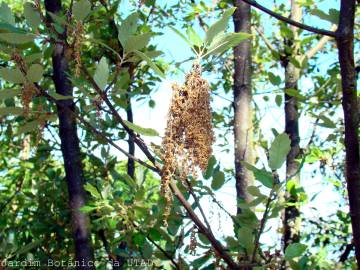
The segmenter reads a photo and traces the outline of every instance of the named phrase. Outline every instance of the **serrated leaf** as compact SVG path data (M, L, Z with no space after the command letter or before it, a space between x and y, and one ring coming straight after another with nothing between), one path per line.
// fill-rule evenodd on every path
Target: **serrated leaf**
M201 47L203 44L203 42L201 38L200 37L191 26L188 26L187 31L186 31L190 41L191 41L192 44L198 47Z
M8 5L4 2L2 2L0 6L0 21L2 21L9 24L14 26L15 24L15 18L11 10Z
M224 185L225 181L225 176L223 172L221 171L216 171L213 176L213 179L211 185L212 189L217 190L219 189Z
M265 187L272 188L274 184L274 180L272 174L264 169L259 169L246 162L242 161L244 162L241 162L247 169L253 172L255 179L264 185Z
M89 1L85 0L81 0L79 1L74 3L72 10L72 12L76 20L80 21L84 20L91 10L91 5Z
M90 193L93 197L100 199L101 197L100 193L98 191L94 186L89 183L87 183L84 185L84 189Z
M0 77L4 78L3 79L12 83L17 83L15 84L22 83L25 81L25 78L21 71L17 68L13 69L7 68L0 68Z
M276 170L280 168L283 164L284 163L291 148L291 145L290 147L291 142L288 135L284 133L282 133L277 136L274 140L269 150L269 166L272 170Z
M41 65L37 64L32 64L27 72L27 76L26 74L27 79L31 82L38 82L42 79L43 73L43 67Z
M149 136L159 136L158 132L155 130L151 128L144 128L134 124L134 123L124 120L123 120L126 125L127 126L135 132L142 135Z
M134 36L129 36L125 43L124 48L126 52L131 52L136 50L140 50L147 46L148 42L149 44L150 39L153 34L151 33L146 33L142 34Z
M36 36L32 34L13 33L0 33L0 40L4 41L10 44L16 44L14 45L25 44L31 42L36 38Z
M230 18L234 12L236 8L234 7L229 9L228 9L223 13L222 18L217 21L212 25L209 28L206 33L205 42L205 43L210 44L214 38L216 36L220 33L226 30Z
M245 33L229 33L227 34L221 34L215 37L213 41L208 48L207 52L203 57L205 58L206 56L213 55L220 55L226 51L227 50L236 46L242 41L245 39L250 37L252 35Z
M163 72L157 67L147 55L139 51L135 50L134 53L139 56L142 60L146 61L147 63L155 72L157 74L162 78L165 78L165 76Z
M0 108L0 116L13 115L19 115L23 114L23 108L19 107L3 107L5 108Z
M3 89L5 90L0 90L0 100L11 98L16 96L20 94L21 92L21 90L19 89Z
M96 68L95 74L94 75L94 79L97 85L103 90L105 89L109 75L109 67L108 65L105 57L102 57Z
M37 29L40 24L41 24L41 20L40 15L34 7L30 2L26 2L24 6L24 15L27 21L33 30Z
M307 247L307 245L299 243L293 243L288 246L285 251L285 260L287 260L288 261L293 259L294 258L299 257L306 251Z
M123 47L124 46L128 38L136 33L137 28L138 24L139 15L137 12L133 12L135 13L130 14L121 24L118 28L118 38Z

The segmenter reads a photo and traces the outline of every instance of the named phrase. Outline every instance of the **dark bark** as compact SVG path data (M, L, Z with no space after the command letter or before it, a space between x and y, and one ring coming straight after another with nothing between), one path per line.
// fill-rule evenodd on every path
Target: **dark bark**
M251 84L251 67L252 63L251 52L251 39L246 39L234 48L234 85L233 89L234 93L234 134L235 156L236 189L238 201L250 201L250 196L246 189L253 181L253 174L240 162L245 161L253 165L253 151L252 147L253 141L252 113L251 104L252 97ZM233 16L235 32L242 32L251 33L251 8L248 4L244 3L240 0L234 0L234 6L237 7ZM242 211L238 206L237 212L238 214Z
M89 224L87 216L79 210L85 203L85 191L83 187L83 172L76 121L74 115L75 106L73 100L64 100L58 102L57 106L59 122L59 134L61 141L61 148L63 157L69 197L69 202L72 218L72 228L75 247L75 251L76 261L79 261L81 266L76 269L95 269L93 265L94 261L93 251L91 246ZM67 75L69 72L69 66L66 57L67 50L65 42L54 42L54 50L52 58L53 64L53 79L57 93L66 96L73 96L73 89L71 83ZM61 0L45 0L46 11L51 12L56 14L61 11ZM65 33L63 33L63 39L66 39Z
M291 143L291 148L287 156L286 165L286 181L295 181L300 185L299 168L299 164L296 160L300 154L300 145L299 147L300 139L299 132L298 109L298 102L296 97L286 94L287 90L293 90L298 91L298 83L300 70L291 63L290 57L297 58L299 49L298 43L295 42L298 37L298 29L292 25L293 38L285 40L285 46L291 49L291 54L286 55L285 59L282 61L285 68L285 104L284 108L285 116L285 132L289 136ZM283 248L286 249L289 244L299 242L300 238L299 229L299 220L300 213L298 205L292 205L286 207L284 211L283 222ZM291 19L295 21L300 21L302 16L301 7L293 0L291 2ZM297 196L291 196L290 192L285 192L285 201L289 203L297 203Z
M342 105L344 113L345 134L346 168L346 177L349 200L350 211L350 215L352 223L354 246L355 244L355 251L358 267L360 267L360 179L360 165L358 128L359 128L358 102L357 98L356 79L356 73L354 61L354 31L355 9L355 0L342 0L341 2L339 26L337 32L337 44L339 52L339 60L341 72L342 86Z
M127 121L132 122L133 122L133 114L131 100L130 96L127 93L127 107L126 111L127 115ZM133 160L134 159L128 158L127 168L127 172L130 177L134 178L135 176L135 161ZM132 137L130 136L129 135L128 142L128 153L134 156L135 152L135 143Z

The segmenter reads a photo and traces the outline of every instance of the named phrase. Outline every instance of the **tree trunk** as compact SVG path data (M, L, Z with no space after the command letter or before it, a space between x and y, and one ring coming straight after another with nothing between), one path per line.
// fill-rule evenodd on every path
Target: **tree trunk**
M341 72L342 84L342 103L344 114L345 131L346 171L346 177L349 200L350 214L352 223L354 246L355 244L355 251L358 267L360 267L360 179L360 168L359 145L359 139L358 135L359 129L359 122L356 80L356 74L354 60L354 36L355 0L342 0L341 3L339 25L337 33L337 44L339 52L339 60Z
M61 141L61 148L63 157L69 196L69 202L72 218L72 228L75 245L75 250L76 260L81 265L76 269L95 269L93 265L94 261L93 251L91 245L89 225L87 216L79 210L85 203L85 191L83 187L83 170L81 160L81 155L77 133L77 126L73 113L75 106L72 100L59 101L60 105L57 107L59 122L59 134ZM54 50L52 58L53 64L53 79L57 93L66 96L73 96L73 91L71 83L67 75L69 72L68 61L65 56L67 49L64 42L58 42L53 44ZM61 0L45 0L46 11L51 12L56 14L61 11ZM66 39L65 32L62 40Z
M234 136L235 158L236 189L238 202L245 201L249 201L251 198L246 188L253 183L253 173L247 170L241 162L244 161L251 164L254 164L253 151L253 137L252 114L251 102L252 98L251 83L252 66L251 49L252 39L246 39L234 48L234 105ZM251 6L239 0L234 0L234 6L238 8L234 11L233 19L235 28L235 32L242 32L251 33ZM238 206L237 211L238 215L242 210Z
M290 26L293 34L293 37L285 41L285 45L290 49L291 53L287 53L283 63L285 70L285 104L284 108L285 112L285 131L289 136L291 143L291 148L288 154L286 164L286 181L294 181L300 185L299 164L296 160L299 156L300 152L299 141L300 143L298 115L298 105L297 98L287 94L287 90L293 90L298 91L298 82L300 74L300 70L294 66L294 64L290 62L290 57L298 59L299 48L298 35L298 30L295 26ZM283 219L283 225L284 229L283 234L283 246L285 250L289 244L299 242L300 238L299 234L300 226L300 216L299 207L295 205L285 207ZM300 22L302 17L302 12L301 7L297 4L296 0L291 0L291 19ZM285 195L285 202L292 203L297 203L297 198L291 195L286 190Z

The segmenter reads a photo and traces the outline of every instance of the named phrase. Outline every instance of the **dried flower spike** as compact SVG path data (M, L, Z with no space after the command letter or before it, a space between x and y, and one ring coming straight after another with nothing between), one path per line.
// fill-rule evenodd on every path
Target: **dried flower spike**
M171 195L169 195L169 181L176 172L182 177L186 177L190 174L196 177L197 168L200 168L203 172L206 168L212 152L212 145L214 138L212 127L212 121L210 104L209 85L207 81L201 77L201 67L199 63L195 62L190 73L186 75L184 85L180 86L175 83L172 87L173 91L172 98L168 114L167 126L162 144L162 157L164 164L162 171L162 181L161 190L167 200L171 203Z

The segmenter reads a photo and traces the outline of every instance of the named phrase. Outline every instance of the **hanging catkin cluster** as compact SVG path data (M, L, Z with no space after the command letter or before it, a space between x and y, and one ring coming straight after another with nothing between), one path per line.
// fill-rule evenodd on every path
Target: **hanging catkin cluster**
M209 90L209 84L201 76L201 68L198 63L194 63L191 72L186 75L184 85L180 86L176 84L172 85L173 90L171 102L168 115L167 126L162 144L163 157L162 157L164 164L162 172L162 192L167 200L171 202L171 196L168 183L175 172L179 174L181 178L185 177L191 174L196 178L196 169L200 168L203 172L206 168L212 152L212 145L214 138L212 129Z

